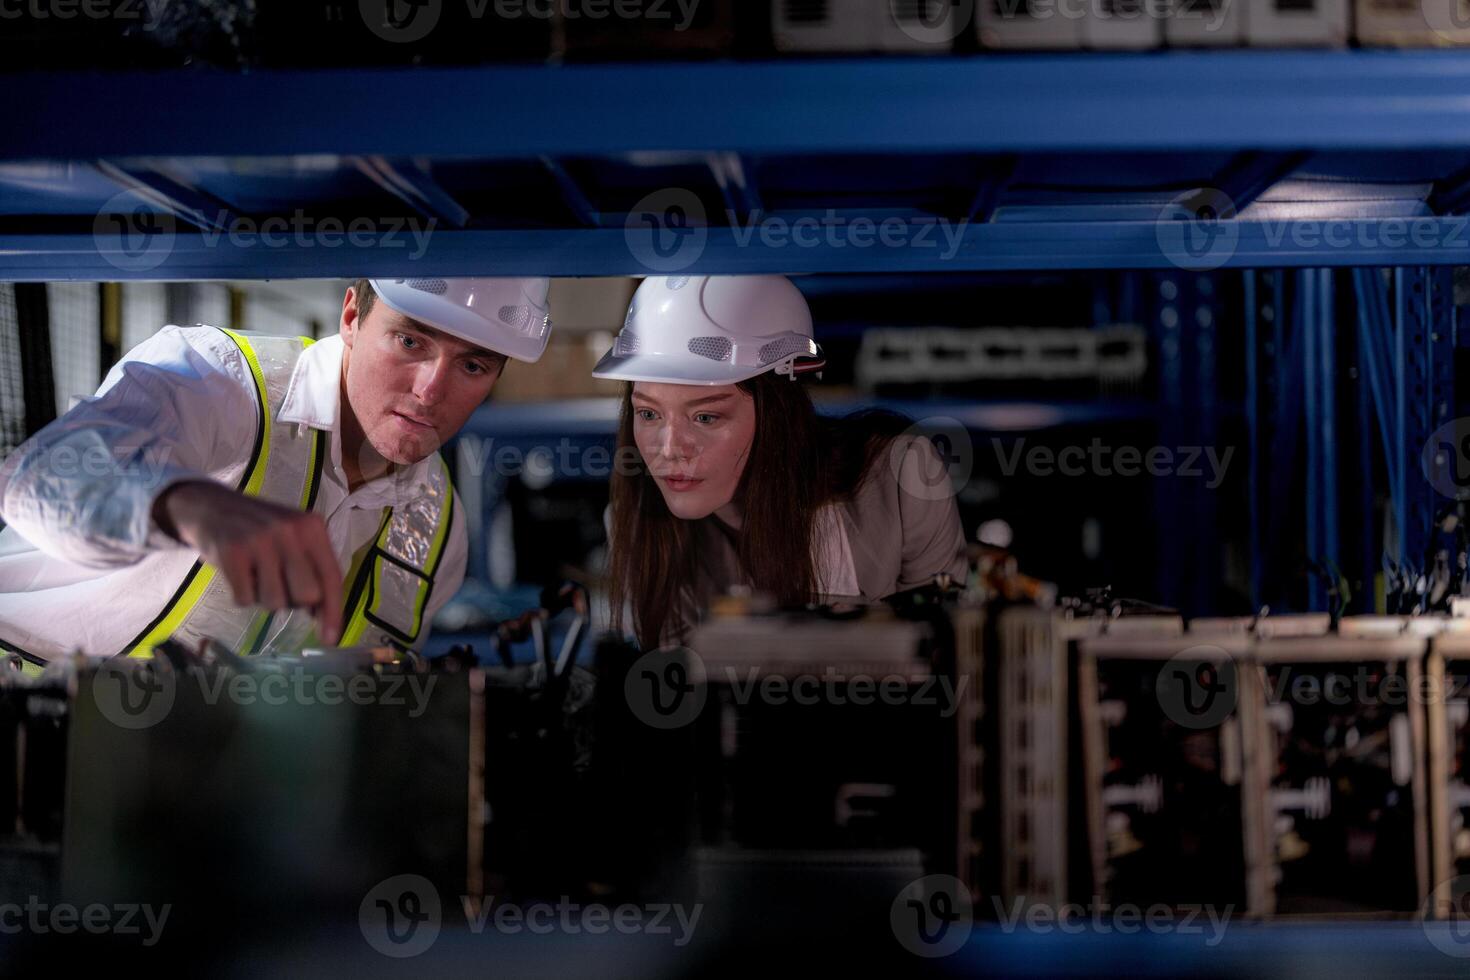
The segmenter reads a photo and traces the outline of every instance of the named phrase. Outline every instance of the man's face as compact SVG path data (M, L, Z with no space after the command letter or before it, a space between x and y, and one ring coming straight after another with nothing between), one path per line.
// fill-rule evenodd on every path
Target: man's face
M462 427L477 406L485 401L504 367L504 357L412 320L378 300L365 319L357 316L356 300L350 290L342 318L347 396L351 411L367 442L382 458L399 465L414 464L435 452Z
M756 418L753 398L735 385L707 386L635 382L631 395L634 440L670 511L680 519L693 520L705 517L732 503L754 441Z

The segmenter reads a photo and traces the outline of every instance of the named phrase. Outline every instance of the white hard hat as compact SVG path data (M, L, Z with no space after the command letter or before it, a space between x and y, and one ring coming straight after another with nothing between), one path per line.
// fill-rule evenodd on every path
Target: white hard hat
M625 323L612 348L599 362L592 373L596 378L701 385L733 384L772 370L787 375L820 368L820 349L813 339L812 316L802 293L784 276L683 276L646 278L635 293Z
M370 283L379 298L395 311L471 343L525 362L536 362L544 352L552 327L548 303L550 280L544 277L500 278L453 278L371 279Z

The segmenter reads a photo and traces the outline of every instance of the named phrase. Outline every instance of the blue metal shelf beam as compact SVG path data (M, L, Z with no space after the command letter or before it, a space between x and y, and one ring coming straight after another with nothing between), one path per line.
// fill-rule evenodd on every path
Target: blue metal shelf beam
M1161 222L1063 221L946 226L937 222L909 223L895 247L882 245L875 230L863 246L800 245L788 221L786 237L764 242L759 228L713 228L696 230L706 238L681 271L709 274L996 271L1060 269L1172 269L1202 260L1227 268L1470 265L1470 222L1465 216L1411 219L1233 223L1207 252L1197 259L1160 244ZM160 240L126 242L118 235L0 233L0 278L18 281L79 280L183 280L430 275L643 275L674 270L648 268L629 240L641 232L622 228L506 230L453 230L423 222L378 225L376 232L362 234L371 244L353 245L340 226L330 239L310 229L304 245L295 245L288 226L278 228L274 247L257 234L204 236L190 231L164 232ZM803 234L820 242L824 230L811 225ZM852 237L850 221L841 235Z
M422 217L431 218L450 227L461 228L468 224L471 217L470 212L432 180L417 163L397 164L381 156L364 156L353 160L358 169L376 185L407 205Z
M500 157L660 151L788 153L1143 149L1255 149L1461 147L1470 128L1470 61L1454 51L1240 51L998 55L927 59L823 59L758 63L646 64L250 72L20 73L7 77L9 97L0 108L4 156L12 159L130 155L259 155L313 153ZM364 104L365 93L372 106L370 125L344 107ZM141 121L138 112L146 106L168 106Z

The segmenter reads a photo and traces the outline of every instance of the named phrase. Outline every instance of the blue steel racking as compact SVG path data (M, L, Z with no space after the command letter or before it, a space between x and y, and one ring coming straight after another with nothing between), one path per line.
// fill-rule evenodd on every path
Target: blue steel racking
M457 68L10 74L0 122L0 277L15 280L209 279L481 274L615 275L678 271L903 274L1081 269L1133 270L1134 308L1161 341L1161 416L1171 439L1217 439L1224 414L1216 396L1223 270L1244 270L1253 603L1280 601L1267 576L1282 529L1301 523L1309 559L1369 578L1381 560L1368 510L1352 557L1343 555L1339 515L1372 500L1373 453L1343 453L1335 377L1356 372L1360 444L1377 434L1396 532L1384 547L1396 565L1419 564L1443 499L1420 468L1424 441L1456 412L1453 360L1457 339L1450 267L1470 262L1470 57L1454 51L1178 51L1174 52ZM903 243L865 248L818 235L811 245L749 233L775 220L816 229L899 222ZM1160 498L1160 524L1176 533L1214 534L1214 501L1177 495ZM1187 609L1210 609L1214 582L1166 566L1159 579ZM314 223L312 237L269 246L234 233L294 214ZM420 255L383 245L386 224L433 222ZM324 221L366 215L374 235L323 246ZM1304 432L1305 512L1297 516L1286 477ZM913 239L926 226L955 232L951 250L921 246ZM651 242L673 234L674 250L639 247L646 221ZM1361 493L1345 499L1338 477L1352 467ZM687 191L693 209L668 203L670 190ZM1341 296L1353 296L1356 318L1342 316ZM1327 601L1318 583L1307 604Z

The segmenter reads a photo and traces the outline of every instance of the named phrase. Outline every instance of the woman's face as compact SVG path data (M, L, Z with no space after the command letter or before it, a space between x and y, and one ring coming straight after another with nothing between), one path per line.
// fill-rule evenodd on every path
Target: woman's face
M746 465L755 434L756 418L753 398L735 385L707 386L636 382L631 395L634 440L671 513L684 520L700 519L727 507L732 501Z

